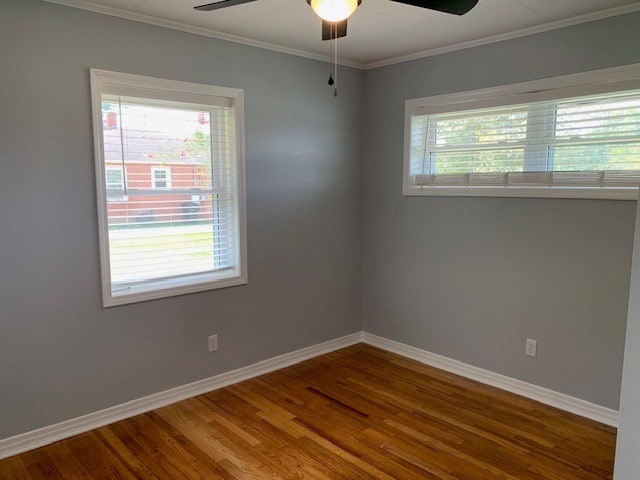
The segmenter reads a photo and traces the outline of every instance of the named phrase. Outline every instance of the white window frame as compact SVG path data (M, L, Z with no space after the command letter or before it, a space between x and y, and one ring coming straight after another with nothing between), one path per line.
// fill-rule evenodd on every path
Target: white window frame
M244 119L244 90L231 88L162 79L151 77L94 69L90 70L96 184L103 307L108 307L240 285L248 283L247 258L245 180ZM232 108L235 121L236 181L235 188L235 233L238 240L237 251L237 264L234 268L177 278L161 279L145 283L145 289L124 295L112 293L111 283L108 232L107 201L102 120L102 94L116 92L123 92L118 94L152 99L154 101L168 101L207 106L216 105L228 106Z
M151 182L153 190L166 190L171 189L171 167L151 167ZM161 187L157 186L156 181L156 172L165 172L165 186Z
M607 199L618 200L638 200L638 188L626 187L581 187L547 186L524 187L514 186L412 186L410 176L411 117L415 114L436 114L559 99L637 89L640 89L640 63L627 66L598 70L476 90L405 100L405 107L403 190L403 196L465 196L510 197L573 198Z

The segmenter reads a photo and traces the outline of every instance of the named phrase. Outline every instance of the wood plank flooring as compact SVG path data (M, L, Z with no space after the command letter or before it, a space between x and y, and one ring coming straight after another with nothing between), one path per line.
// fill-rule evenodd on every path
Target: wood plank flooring
M614 429L365 345L359 344L270 374L125 420L39 449L0 461L0 479L254 479L354 479L533 480L612 479L615 442Z

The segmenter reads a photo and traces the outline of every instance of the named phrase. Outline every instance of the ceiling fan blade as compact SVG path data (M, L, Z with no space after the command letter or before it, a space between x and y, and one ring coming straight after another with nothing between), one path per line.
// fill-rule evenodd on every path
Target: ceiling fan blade
M347 33L347 19L337 22L329 22L325 20L322 20L322 40L331 40L337 38L345 37Z
M396 2L447 13L459 15L464 15L477 5L478 0L391 0Z
M222 1L195 6L194 9L200 11L210 11L222 8L238 5L255 1L256 0L220 0Z

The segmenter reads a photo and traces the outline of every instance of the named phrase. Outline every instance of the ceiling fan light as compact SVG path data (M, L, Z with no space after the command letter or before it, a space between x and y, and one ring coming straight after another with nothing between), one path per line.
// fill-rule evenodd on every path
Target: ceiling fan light
M321 18L329 22L338 22L350 17L358 6L358 0L311 0L310 4L314 12Z

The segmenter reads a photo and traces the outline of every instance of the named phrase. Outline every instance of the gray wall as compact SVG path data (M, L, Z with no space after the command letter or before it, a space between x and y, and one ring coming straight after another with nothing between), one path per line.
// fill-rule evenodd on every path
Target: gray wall
M418 197L402 197L403 116L405 99L474 89L640 62L640 13L627 15L368 71L365 78L365 137L363 323L366 331L612 408L618 408L636 201ZM538 358L532 359L523 355L525 337L538 339Z
M640 61L640 15L634 14L366 72L343 69L339 98L332 98L325 87L327 65L313 61L31 0L0 0L0 247L0 438L44 426L359 330L363 324L368 331L617 409L629 281L635 202L571 200L401 197L403 106L407 98L472 89ZM101 309L88 76L92 67L245 89L246 119L249 285L107 309ZM540 340L538 359L525 358L522 353L525 336ZM206 353L206 335L220 335L220 350L214 354Z
M0 439L64 420L360 330L361 246L361 197L363 73L343 68L339 98L333 99L325 85L329 67L319 62L31 0L0 0L0 355ZM88 67L240 88L245 89L249 285L106 309L101 309ZM214 354L207 353L206 336L218 332L221 348Z
M628 315L620 405L620 417L616 451L615 480L637 480L640 469L640 411L639 407L640 403L640 210L637 211L636 225Z

